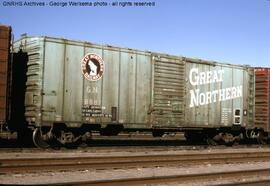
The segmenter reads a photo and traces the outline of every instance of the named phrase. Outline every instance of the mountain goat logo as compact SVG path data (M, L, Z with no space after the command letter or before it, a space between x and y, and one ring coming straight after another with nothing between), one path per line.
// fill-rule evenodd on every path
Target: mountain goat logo
M99 56L95 54L86 54L82 60L81 65L81 67L82 73L87 80L92 81L96 81L102 78L104 71L104 63L103 59Z

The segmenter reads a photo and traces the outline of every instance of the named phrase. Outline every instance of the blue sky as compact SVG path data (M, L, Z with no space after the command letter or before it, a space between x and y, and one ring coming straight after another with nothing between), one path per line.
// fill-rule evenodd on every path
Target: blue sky
M144 0L149 2L156 1L155 7L105 7L63 7L7 7L3 6L4 0L0 0L0 23L7 24L12 26L14 35L18 39L23 32L29 35L45 35L87 41L100 44L107 44L118 46L185 56L206 59L235 64L248 64L254 66L261 66L270 67L270 0ZM102 0L110 3L116 1L120 2L120 0ZM59 2L61 1L67 2L70 0L54 0ZM87 0L92 2L101 0Z

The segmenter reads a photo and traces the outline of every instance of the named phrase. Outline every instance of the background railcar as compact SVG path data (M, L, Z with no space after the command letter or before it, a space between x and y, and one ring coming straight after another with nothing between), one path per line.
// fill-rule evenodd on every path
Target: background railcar
M266 132L270 132L270 68L266 68L259 67L255 68L256 82L256 88L255 92L256 98L255 109L255 127L259 129L261 129Z
M7 113L9 104L8 103L8 89L9 85L7 84L9 76L10 58L10 54L11 34L11 27L0 25L0 124L6 123L7 118L8 114Z
M12 30L10 26L2 25L0 25L0 139L16 139L17 137L17 132L21 129L19 125L15 127L15 126L11 124L11 113L12 103L17 100L15 98L12 99L12 85L13 87L12 80L12 60L13 56L10 51L12 44L11 42L12 38ZM22 98L22 101L24 101L24 98ZM25 127L27 127L26 124Z
M27 77L20 77L22 84L25 80L25 86L20 95L25 94L25 107L21 107L21 112L25 114L26 124L35 130L33 139L37 146L46 146L45 141L55 140L63 144L72 143L91 138L91 131L99 131L101 135L115 135L123 131L147 131L152 132L154 136L161 136L166 132L185 132L186 138L191 140L202 139L233 141L245 130L253 128L254 120L254 96L255 81L254 70L248 66L225 64L216 62L190 58L109 46L49 37L29 37L25 36L13 44L14 52L17 56L13 64L28 64L18 68Z

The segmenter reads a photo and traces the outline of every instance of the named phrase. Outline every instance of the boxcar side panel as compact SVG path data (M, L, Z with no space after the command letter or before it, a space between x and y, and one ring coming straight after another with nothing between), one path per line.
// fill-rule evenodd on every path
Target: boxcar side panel
M232 102L232 111L233 115L232 116L233 120L232 123L236 125L242 125L243 123L243 113L244 109L243 100L247 100L244 94L243 93L249 90L244 83L244 76L243 78L244 73L249 73L243 69L239 69L235 68L233 69L232 70L233 74L232 79L232 86L235 87L242 87L242 98L240 99L233 99Z
M105 107L102 111L107 114L111 114L112 112L112 107L116 107L117 112L115 113L119 112L118 100L119 82L119 51L115 50L111 49L106 49L102 52L104 53L103 59L105 64L105 72L102 78L103 83L102 92L102 99L101 106ZM102 120L104 122L109 122L112 120L109 118L104 117Z
M194 62L187 62L186 67L186 81L187 79L186 88L186 125L191 126L203 126L207 127L220 126L230 126L234 124L240 125L243 124L243 120L244 102L248 102L248 98L242 93L249 90L244 83L244 75L248 74L248 70L242 67L207 63L192 61Z
M81 117L82 97L83 77L81 73L81 69L80 62L82 60L84 52L84 48L81 46L77 46L71 45L67 43L66 46L65 64L64 83L64 99L63 103L64 113L64 121L70 121L68 122L78 121L76 122L81 121Z
M191 105L191 91L194 91L198 89L198 85L191 85L190 80L190 73L191 69L196 68L197 68L197 64L195 63L190 63L186 62L186 70L185 78L186 82L185 89L186 87L185 96L185 108L186 106L185 113L185 125L190 126L195 125L197 113L197 108L195 105Z
M135 94L136 70L136 66L137 58L135 53L131 53L121 52L120 57L121 66L120 69L120 77L119 106L119 122L122 123L135 123Z
M44 77L43 92L43 106L42 111L43 109L43 116L42 120L49 121L61 121L63 118L63 101L64 77L64 73L65 49L65 45L64 45L60 43L48 42L49 41L45 42L45 50L47 55L45 55L44 70L43 79Z
M196 124L202 125L209 126L209 119L208 114L209 104L205 104L205 105L197 107ZM209 65L199 64L198 63L197 67L200 73L201 72L208 72L209 70ZM204 84L206 85L199 85L199 88L200 92L204 92L205 93L210 91L209 88L209 84ZM207 96L205 99L207 100Z
M212 104L209 104L209 124L210 126L214 126L220 123L221 113L221 102L216 102ZM210 91L212 92L221 89L221 84L219 83L211 83L210 86ZM222 69L222 67L220 66L210 66L210 71L218 71Z
M233 76L232 69L229 67L222 67L223 72L224 70L223 76L223 80L221 84L221 89L222 91L220 95L221 99L223 99L223 101L221 101L221 125L226 126L231 126L233 122L232 118L233 112L232 107L232 103L233 101L231 99L227 100L225 99L226 95L226 88L230 87L232 86Z
M206 83L206 81L213 81L211 79L207 80L207 74L209 73L211 74L220 70L221 70L221 66L208 64L204 64L200 62L189 62L189 60L186 64L186 121L186 125L192 127L196 126L207 127L211 127L219 125L220 121L221 113L220 115L221 109L221 103L217 101L217 97L212 95L221 88L221 84L217 82L210 83Z
M136 94L135 100L136 98L135 105L135 123L140 124L138 123L144 124L144 125L148 123L148 117L147 112L148 112L151 101L151 68L152 70L151 61L151 56L147 55L139 54L137 54L136 71L136 83L135 96Z
M102 89L103 79L96 81L90 81L85 78L83 78L83 105L101 105L102 95ZM103 58L103 51L101 48L97 48L91 45L86 45L84 49L84 55L89 54L95 54ZM101 122L100 118L94 118L84 117L81 119L85 122L95 123L96 122ZM105 74L106 72L106 63L105 61ZM81 63L81 60L80 62L77 63Z
M147 113L150 102L151 89L150 85L151 79L151 66L150 55L139 54L135 52L133 53L128 50L122 50L112 47L98 47L90 44L70 41L66 40L48 38L45 45L44 72L42 117L43 122L64 121L62 122L107 123L112 122L112 107L117 108L116 118L115 122L126 123L147 123ZM89 81L83 76L81 68L82 58L89 53L98 55L103 59L105 68L102 78L96 81ZM100 106L102 116L84 117L82 106L83 107L95 106Z

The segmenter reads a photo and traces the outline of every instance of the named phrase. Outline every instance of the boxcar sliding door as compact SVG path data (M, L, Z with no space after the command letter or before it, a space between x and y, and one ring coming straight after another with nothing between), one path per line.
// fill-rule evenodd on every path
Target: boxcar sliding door
M150 111L151 113L151 122L154 127L160 127L158 126L167 127L172 127L181 126L184 120L184 102L185 72L185 62L180 58L170 58L166 56L162 56L154 55L152 58L152 85L153 89L152 96L152 106Z

